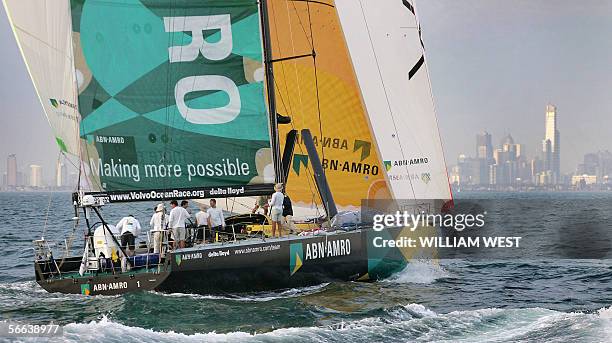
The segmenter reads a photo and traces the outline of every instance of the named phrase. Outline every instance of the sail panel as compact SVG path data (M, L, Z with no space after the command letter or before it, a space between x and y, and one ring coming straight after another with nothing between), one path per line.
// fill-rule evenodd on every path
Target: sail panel
M278 125L282 149L285 145L286 135L290 130L310 129L332 193L339 211L359 209L362 199L390 198L381 160L378 155L376 144L371 134L363 105L360 99L360 93L333 1L302 2L286 0L268 0L270 17L271 39L274 60L286 59L274 63L277 111L280 115L292 117L292 124ZM297 142L287 181L287 192L291 197L296 215L302 217L317 217L325 214L315 184L309 157L300 135ZM314 49L316 60L311 56Z
M435 111L428 70L420 29L413 2L406 0L336 0L336 5L360 87L361 93L395 199L429 199L450 200L451 196Z
M170 190L194 190L195 197L236 196L269 191L275 175L270 146L270 130L265 100L261 36L258 5L255 1L243 0L219 1L135 0L115 1L86 0L73 2L71 7L76 74L78 78L78 101L82 117L80 129L83 142L83 159L93 190L105 192L117 201L144 200L121 196L126 192L158 190L160 194L174 194Z
M71 26L70 5L68 1L34 0L3 0L4 5L12 28L22 55L45 114L49 122L55 137L55 142L61 151L79 156L79 114L77 108L77 96L75 75L72 54L72 33Z

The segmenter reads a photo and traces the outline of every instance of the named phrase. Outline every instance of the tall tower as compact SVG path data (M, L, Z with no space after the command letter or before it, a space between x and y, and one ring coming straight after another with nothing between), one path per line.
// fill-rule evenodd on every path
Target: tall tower
M13 188L17 186L18 186L17 173L17 168L16 155L12 154L8 156L7 161L7 185L9 188Z
M476 181L476 183L485 185L490 183L490 178L489 173L490 165L494 164L493 154L493 150L491 134L485 131L484 131L476 136L476 160L478 164L478 178Z
M481 159L485 159L489 160L493 158L493 151L491 134L485 131L480 134L478 134L476 138L477 142L477 158Z
M30 165L30 186L33 187L42 187L42 167L38 165Z
M67 184L67 169L66 165L62 162L58 160L56 167L56 185L54 185L58 188L65 187Z
M545 127L545 137L543 141L543 149L546 167L552 172L555 182L559 180L560 176L560 135L557 124L557 109L554 105L550 104L546 106Z

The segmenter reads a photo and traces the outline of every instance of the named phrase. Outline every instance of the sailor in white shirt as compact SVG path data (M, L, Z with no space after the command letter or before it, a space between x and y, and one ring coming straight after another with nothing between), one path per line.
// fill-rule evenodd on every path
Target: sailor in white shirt
M197 227L196 240L197 242L201 242L204 240L205 236L205 230L208 226L208 220L210 216L207 211L209 207L209 206L202 204L200 204L200 210L196 215L196 223Z
M185 208L178 206L178 203L175 199L170 202L172 209L170 213L168 221L174 238L173 248L175 249L178 241L178 248L185 248L186 231L185 224L186 219L190 218L190 215Z
M139 221L132 215L130 215L121 219L116 226L116 229L120 231L121 235L121 246L128 249L127 254L132 257L135 249L135 238L140 234L141 228Z
M165 213L164 205L161 203L155 207L155 212L151 218L150 222L151 232L153 233L153 237L154 253L160 253L163 242L163 234L165 229L167 225L167 217Z
M211 230L211 234L214 238L217 231L222 231L225 226L225 221L222 209L216 208L216 199L210 199L210 208L208 208L207 212L209 216L208 220L209 222L209 227Z
M272 223L272 237L276 237L276 230L278 226L279 236L282 237L281 226L283 207L284 196L282 192L283 187L283 183L279 183L274 186L275 192L272 196L270 200L270 215Z

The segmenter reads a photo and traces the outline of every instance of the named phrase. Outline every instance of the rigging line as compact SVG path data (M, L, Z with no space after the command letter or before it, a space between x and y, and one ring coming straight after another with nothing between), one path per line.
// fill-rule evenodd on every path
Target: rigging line
M306 178L310 192L313 196L313 198L316 194L317 193L313 190L312 179L310 178L314 178L310 169L306 169L306 173L309 175ZM304 153L303 148L300 143L296 144L296 145L303 156ZM284 108L285 107L284 98L283 100L282 94L279 94L279 95ZM297 131L293 122L291 122L292 129Z
M317 110L319 121L319 131L322 140L323 135L321 120L320 102L319 95L318 83L316 65L316 54L314 44L314 37L312 31L312 22L310 14L310 4L306 2L307 9L310 32L310 40L303 23L302 24L302 19L296 7L294 2L292 2L293 8L298 19L301 28L311 49L312 53L315 76L315 85L317 100ZM311 186L312 202L316 205L316 200L318 192L314 192ZM302 102L302 97L300 85L298 77L298 88L300 91L299 95L300 99L300 105ZM292 31L291 42L294 55L295 53L295 47L293 39L293 33ZM321 146L321 154L323 159L325 159L325 154L323 146ZM320 214L320 210L318 206L316 206L317 214ZM321 203L323 206L323 197L319 196ZM314 179L314 171L312 171L311 177ZM297 63L295 63L296 69L297 74ZM287 12L289 12L288 5L287 7ZM309 185L313 185L312 184L309 180ZM318 189L317 185L314 186Z
M289 0L290 1L291 1L299 23L305 36L307 41L310 45L311 51L314 50L313 39L312 34L312 30L310 30L310 39L302 22L301 17L293 1ZM310 13L309 4L307 1L308 12L309 22L310 20Z
M315 87L317 103L317 109L319 125L319 129L322 141L324 136L322 122L320 102L319 86L318 79L317 64L316 57L316 53L314 45L314 34L312 28L312 21L311 16L310 5L307 1L307 9L308 13L309 25L312 47L312 54L314 70L315 82ZM325 161L325 151L323 143L321 149L322 160ZM326 179L325 173L325 169L322 167L323 175ZM324 200L321 194L321 202L323 203ZM327 209L329 202L325 208ZM326 212L327 216L329 214Z
M361 10L368 37L377 68L381 83L384 91L388 109L391 116L392 121L398 142L398 146L401 154L404 159L405 157L399 135L397 134L398 132L397 126L395 120L391 106L386 86L385 87L384 81L373 42L368 24L366 18L364 8L361 0L359 0ZM416 193L411 179L409 174L408 178L409 182L414 198L416 199ZM410 173L408 166L406 166L406 172Z
M309 23L310 34L312 46L312 54L314 70L315 82L315 86L317 105L317 109L321 139L324 137L323 132L321 112L320 103L320 98L318 81L318 77L316 55L316 51L314 45L314 36L312 28L312 23L311 16L310 5L307 1L307 7ZM324 145L321 145L322 159L325 160L325 152ZM325 173L324 169L323 171L324 175Z
M313 181L314 177L312 169L306 168L307 174L306 180L307 180L309 190L313 198L312 202L315 206L317 213L320 214L320 210L315 200L314 199L317 193L314 189ZM285 63L280 63L281 67L281 71L283 75L283 79L285 80L285 88L287 95L287 100L289 105L290 115L293 118L294 111L287 81L287 76L285 67ZM293 32L288 4L286 1L286 12L288 20L291 43L295 53L293 38ZM274 7L272 4L272 13L274 18L277 45L279 46L279 52L282 53L280 41L278 33L279 32L276 19L278 17L275 13ZM301 108L302 108L301 95L301 90L299 80L299 75L297 69L297 64L293 62L298 87L298 96ZM297 146L301 154L305 154L304 149L300 143L298 142ZM294 121L292 119L291 124L292 129L296 130ZM302 127L304 127L304 116L302 110ZM282 100L282 94L280 94Z
M271 4L270 6L271 8L274 26L275 37L276 39L279 52L282 55L281 45L278 33L279 32L277 24L277 17L275 13L275 6ZM289 109L288 107L290 117L293 113L290 96L289 95L289 89L286 81L287 79L285 68L285 63L280 63L281 70L283 79L285 80L285 91L287 95L288 99ZM278 94L282 97L281 89L277 86L275 89L279 90ZM276 85L276 77L274 80ZM284 109L287 110L287 108Z
M310 192L313 196L313 198L316 194L317 193L313 190L312 179L314 177L311 170L307 168L306 171L309 177L306 178ZM280 99L282 104L286 111L286 106L282 94L279 94ZM304 154L304 150L300 143L296 144L301 154ZM292 129L297 131L293 122L292 120L290 123L292 127ZM276 84L276 79L275 82Z
M170 141L170 122L171 118L169 106L170 106L170 82L172 75L172 64L170 60L170 54L168 57L168 63L166 75L165 116L165 125L162 136L160 137L163 148L160 163L166 163L166 157L168 154L168 144ZM174 40L175 33L174 28L175 22L172 20L172 28L167 35L167 45L169 48ZM175 8L176 0L174 3L170 2L170 18L175 18ZM167 181L165 177L161 186L165 189L167 188ZM182 43L180 53L182 56ZM165 197L162 197L162 203L165 199ZM166 193L164 191L164 196Z
M46 212L45 217L41 238L45 237L48 224L48 219L51 205L52 197L52 193L49 193L48 199L48 203ZM56 179L57 177L57 166L59 166L60 159L62 155L60 150L60 152L57 159L56 166ZM60 176L61 178L61 173Z
M316 193L313 189L312 179L314 179L314 177L311 170L307 168L306 169L306 173L308 174L306 178L306 179L308 183L308 187L312 196L313 197L312 202L316 204L315 199ZM298 143L296 145L302 155L304 152L302 146ZM281 102L285 107L284 101L282 95L280 95L281 101ZM292 129L297 131L292 121L291 123ZM317 213L321 214L320 213L318 207L317 208Z
M294 63L294 72L296 79L296 83L298 92L298 96L300 111L302 119L302 127L305 127L304 116L304 111L301 90L301 84L299 75L298 70L297 63ZM293 27L291 19L291 15L289 9L289 5L286 0L286 10L288 19L290 38L292 52L295 56L296 52L293 31Z
M307 42L308 42L312 51L313 61L317 55L314 48L314 38L312 32L312 22L310 19L310 5L307 3L308 18L310 23L310 41L300 15L294 3L292 1L293 9L295 12ZM316 60L314 65L315 71L315 88L317 92L317 106L319 117L319 127L320 133L322 133L321 128L320 103L318 93L318 83L316 69ZM310 191L312 195L312 202L315 206L318 215L321 213L316 201L318 192L314 192L312 182L314 181L307 177L308 180ZM299 75L297 78L300 103L302 105L302 98ZM294 55L295 53L295 44L293 40L293 32L291 32L291 42ZM314 171L309 171L309 175L314 179ZM297 63L295 63L296 77L297 75ZM321 151L324 159L325 155L321 147ZM322 205L323 205L323 198L319 197ZM304 153L299 143L300 152ZM289 16L289 8L287 5L287 12Z
M325 3L321 1L309 0L289 0L287 1L296 2L303 2L317 4L327 6L334 8L335 6L332 4Z

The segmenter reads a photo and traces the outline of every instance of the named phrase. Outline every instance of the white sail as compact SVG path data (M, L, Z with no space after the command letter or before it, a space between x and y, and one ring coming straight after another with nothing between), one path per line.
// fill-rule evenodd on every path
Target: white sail
M451 199L446 168L435 112L428 71L417 18L412 0L336 0L336 6L368 115L372 131L378 144L380 156L388 173L388 179L395 199Z
M79 156L79 115L77 107L77 87L72 50L72 33L70 5L70 1L44 0L2 0L21 52L45 113L51 126L60 150Z

